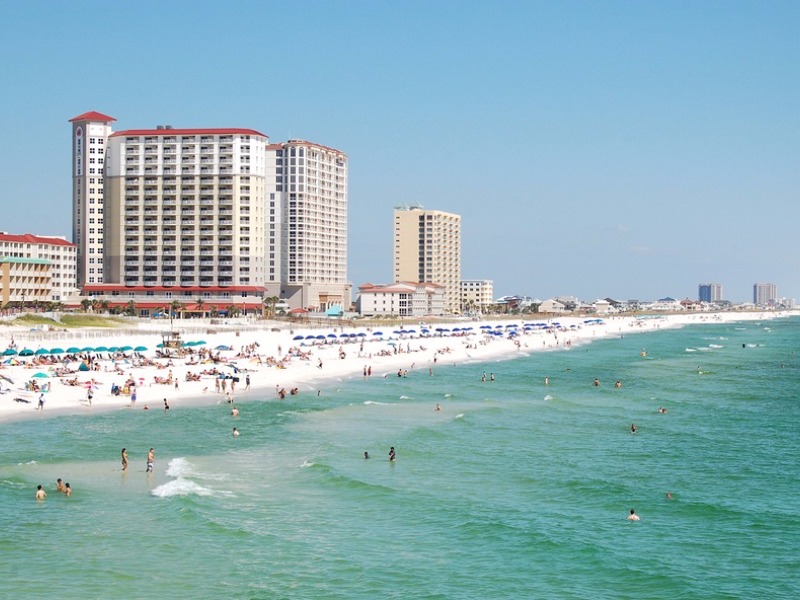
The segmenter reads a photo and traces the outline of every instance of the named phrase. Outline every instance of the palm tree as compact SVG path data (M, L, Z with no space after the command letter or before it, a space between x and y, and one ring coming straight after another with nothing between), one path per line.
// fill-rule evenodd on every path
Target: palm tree
M203 299L201 298L197 298L195 302L197 310L201 312L201 316L205 317L205 312L203 311L203 307L205 303Z
M275 296L271 296L269 297L264 297L262 301L264 305L264 309L265 317L268 316L274 319L276 311L275 306L280 301L279 297Z
M82 308L84 312L88 312L90 308L92 305L92 301L87 298L83 298L80 303Z
M170 328L172 331L173 318L174 314L180 310L182 312L183 307L182 303L177 300L173 300L169 305L170 313Z
M237 306L233 305L228 305L226 308L229 317L235 317L239 315L240 310Z
M126 309L126 314L130 316L135 316L136 314L136 305L134 300L130 300L127 304Z
M211 316L215 317L219 316L219 309L218 305L214 304L210 306Z

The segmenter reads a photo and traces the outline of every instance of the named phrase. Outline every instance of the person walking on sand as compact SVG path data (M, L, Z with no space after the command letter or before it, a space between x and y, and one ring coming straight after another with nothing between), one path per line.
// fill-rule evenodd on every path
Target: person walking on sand
M153 448L150 448L147 456L146 471L150 473L153 472L154 466L155 457Z
M44 405L45 401L44 393L41 393L39 397L38 402L37 410L43 410Z
M128 464L128 457L127 453L126 448L122 448L121 453L121 457L122 469L123 471L127 470Z

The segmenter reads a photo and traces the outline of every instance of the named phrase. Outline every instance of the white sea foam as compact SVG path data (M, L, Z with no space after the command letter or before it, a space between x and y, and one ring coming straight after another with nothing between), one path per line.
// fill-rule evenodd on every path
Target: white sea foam
M723 348L725 346L714 344L709 344L709 347L715 349Z
M402 395L400 397L401 400L410 400L414 398L408 396Z
M464 415L465 417L464 413L460 413L455 416L455 419L463 419Z
M304 460L302 464L299 466L302 468L306 468L311 467L315 465L315 463Z
M154 496L164 498L178 496L187 496L191 495L204 496L209 496L213 494L212 490L202 486L190 480L182 478L178 478L155 488L150 492Z
M685 351L688 352L695 352L698 350L694 348L685 348Z
M386 403L384 403L376 401L375 401L368 400L363 402L364 405L378 405L383 406L388 404Z
M448 393L444 394L445 399L446 398L449 398L453 397L453 394L449 393Z
M549 401L554 399L553 395L547 394L544 398L545 401Z

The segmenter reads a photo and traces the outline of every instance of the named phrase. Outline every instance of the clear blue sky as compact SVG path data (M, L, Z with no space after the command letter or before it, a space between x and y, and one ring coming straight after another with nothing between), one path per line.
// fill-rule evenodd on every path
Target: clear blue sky
M495 280L495 295L524 294L540 297L696 298L698 282L722 283L727 300L749 300L754 282L776 283L781 296L800 298L800 262L797 243L800 220L800 2L763 1L581 2L14 2L0 2L2 96L0 110L5 143L0 146L2 231L71 235L70 118L91 109L116 117L116 130L168 124L178 127L253 127L276 141L299 137L341 149L350 156L349 277L354 284L390 282L392 274L392 209L397 204L413 203L462 215L462 277Z

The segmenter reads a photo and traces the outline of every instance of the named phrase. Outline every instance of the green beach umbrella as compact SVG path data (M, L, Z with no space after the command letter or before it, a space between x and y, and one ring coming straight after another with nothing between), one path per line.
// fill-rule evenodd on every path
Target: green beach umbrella
M136 352L145 352L149 349L146 347L142 346L138 346L133 350Z
M80 353L81 352L80 348L76 347L69 347L66 352L70 354Z
M81 352L93 352L95 349L92 347L85 347L81 349Z
M110 352L119 352L120 350L120 348L116 346L111 346L113 347L109 347L108 350Z
M61 348L56 347L58 348L53 348L50 350L50 354L63 354L64 352L65 351Z
M18 354L17 350L16 349L8 348L3 352L3 356L13 356Z
M42 372L38 372L31 377L36 378L47 378L50 376L46 373Z
M109 350L107 347L103 346L99 346L94 349L95 352L108 352Z
M32 356L34 355L34 351L30 349L26 348L19 352L19 356Z
M134 349L130 346L124 346L120 348L120 351L124 352L128 352L133 350Z
M40 348L35 351L35 355L43 355L50 354L50 352L49 350L44 348Z

